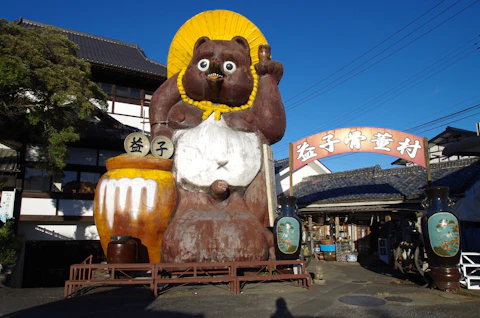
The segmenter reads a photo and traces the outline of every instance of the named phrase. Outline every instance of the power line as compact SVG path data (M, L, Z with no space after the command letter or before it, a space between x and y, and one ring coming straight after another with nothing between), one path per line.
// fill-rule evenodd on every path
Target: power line
M411 133L416 133L416 134L425 132L442 127L449 124L471 117L480 113L466 115L466 116L459 119L453 120L452 119L457 117L479 109L480 107L480 103L474 105L438 118L416 126L406 129L402 130ZM432 127L429 126L435 125L441 123L443 123L438 126ZM324 160L326 159L321 159Z
M457 103L453 105L449 106L446 107L431 115L441 114L439 113L441 113L447 109L451 109L456 106L461 105L472 100L478 100L474 102L476 103L480 103L480 101L479 96L476 96ZM400 130L405 130L403 131L412 132L416 130L414 129L419 129L424 127L425 125L426 127L426 123L422 123L424 124L419 124L419 125L408 128L405 126L400 127ZM445 116L439 118L447 118L451 115L447 115ZM413 123L419 122L422 121L420 120Z
M451 119L480 108L480 103L475 105L467 108L442 117L436 119L428 122L411 128L406 131L419 131L418 133L429 131L439 127L429 128L428 127L430 126L441 122L447 120L451 120ZM453 121L449 121L449 123L459 121L457 120ZM461 118L464 119L468 117L466 117ZM424 128L428 128L428 129L425 130ZM473 115L468 115L469 117Z
M404 90L388 99L376 105L372 105L365 109L360 109L363 115L371 111L401 95L413 88L424 82L444 70L475 52L476 52L477 48L473 49L468 48L461 52L457 55L447 60L418 78L415 79L404 85L392 93L398 92L400 89L408 87ZM438 68L454 58L468 50L469 49L472 50L467 54L459 58L438 71L409 87L407 86L422 77ZM380 101L388 97L389 96L385 96L385 97L379 100ZM353 118L352 113L348 118Z
M479 114L480 114L480 112L476 112L478 113L468 115L468 116L463 117L456 120L450 121L446 124L449 124L463 120ZM440 128L445 126L445 124L444 124L425 130L418 132L421 133L429 131Z
M420 19L445 1L443 0L428 10L412 21L397 31L393 34L382 41L367 51L351 61L347 64L311 86L290 98L283 103L287 103L292 100L313 88L341 71L346 68L372 51L398 34L405 29Z
M356 107L351 113L328 123L333 126L349 120L354 117L358 118L360 113L363 115L395 98L400 95L424 82L444 70L475 52L477 48L472 49L472 45L468 47L455 55L439 64L443 60L459 50L473 40L468 38L467 36L467 42L461 45L445 56L432 63L420 71L381 94L375 98ZM406 87L417 80L442 66L456 57L469 50L471 50L469 53L459 58L438 71L409 87ZM404 88L407 88L387 100L384 100ZM438 56L443 55L453 49L451 48ZM382 103L375 105L372 103L377 103L383 100ZM318 131L319 127L315 129L311 131ZM478 43L478 42L473 44L475 47ZM480 31L480 29L474 32L476 33ZM435 58L431 61L434 61L438 58ZM429 69L431 69L428 72L424 72ZM464 40L459 42L465 42L465 38ZM280 144L280 149L283 149ZM283 148L287 146L285 144Z
M413 88L417 86L439 73L473 53L477 51L474 49L468 48L451 58L442 63L421 76L414 79L405 84L410 78L408 80L401 83L388 91L386 91L391 93L381 98L377 96L375 103L379 103L367 106L370 103L366 103L357 108L352 112L348 115L340 118L330 123L331 126L339 126L343 123L345 123L353 118L357 118L368 113L373 110L383 105ZM417 80L438 68L459 55L470 49L472 51L459 58L438 71L409 87L408 86ZM404 88L404 90L396 94L395 95L395 93ZM422 73L425 69L415 75ZM394 95L388 99L385 99L394 94ZM392 92L390 91L395 90Z
M469 118L476 115L480 114L480 111L473 114L469 114L457 119L453 120L451 118L457 117L463 114L476 110L480 108L480 104L477 104L470 107L436 119L425 123L421 125L413 127L409 129L405 130L405 131L418 134L424 133L432 130L444 127L447 125ZM345 154L323 158L322 157L322 162L331 160L338 159L355 154L353 152ZM440 124L436 126L427 128L429 126L440 123L448 119L450 120L445 123ZM427 129L418 130L423 127Z
M418 40L447 22L469 8L475 4L480 0L477 0L464 8L429 30L403 46L384 57L374 63L337 84L321 92L321 90L331 85L347 75L351 73L386 51L387 50L413 33L431 21L439 16L458 3L460 0L458 1L425 23L421 26L410 33L389 47L345 74L333 81L296 102L295 104L291 106L286 108L287 111L291 110L333 89L353 78L357 76L376 65Z

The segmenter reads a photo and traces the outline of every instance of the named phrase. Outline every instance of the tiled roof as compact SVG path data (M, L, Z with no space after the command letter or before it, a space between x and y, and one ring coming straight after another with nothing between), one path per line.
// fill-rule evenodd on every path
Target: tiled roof
M286 168L289 167L289 158L286 158L282 159L275 161L274 166L275 164L275 174L277 174Z
M79 57L88 62L105 66L123 69L161 77L166 77L166 67L162 64L147 58L144 53L137 45L94 35L62 28L21 18L16 24L26 28L31 28L52 27L60 30L66 33L69 39L79 46Z
M426 169L418 166L403 168L398 168L382 170L378 165L374 167L329 174L325 174L304 178L302 182L294 186L293 192L299 206L306 206L313 203L321 204L332 203L342 203L395 200L409 200L422 199L424 195L424 189L427 185ZM431 164L432 186L448 186L450 190L450 196L460 196L480 178L480 162L476 158L435 164Z

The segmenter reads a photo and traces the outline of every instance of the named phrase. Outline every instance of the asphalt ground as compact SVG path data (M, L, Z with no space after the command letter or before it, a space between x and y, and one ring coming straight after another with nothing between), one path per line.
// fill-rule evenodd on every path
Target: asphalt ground
M198 285L178 286L155 298L149 288L137 287L97 287L69 299L63 299L63 288L25 288L19 289L4 287L0 288L0 317L7 317L136 317L264 317L356 317L480 317L480 290L469 290L462 288L459 292L451 293L425 287L421 276L412 274L406 276L386 264L370 264L312 261L308 268L309 272L318 273L320 269L324 279L313 285L310 291L287 282L251 283L245 285L241 294L235 295L222 286L212 285Z

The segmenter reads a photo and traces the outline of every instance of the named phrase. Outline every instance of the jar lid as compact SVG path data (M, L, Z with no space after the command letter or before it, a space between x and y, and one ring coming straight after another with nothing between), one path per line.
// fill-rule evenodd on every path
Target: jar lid
M133 237L129 236L122 236L114 235L109 238L113 241L126 241L131 239Z

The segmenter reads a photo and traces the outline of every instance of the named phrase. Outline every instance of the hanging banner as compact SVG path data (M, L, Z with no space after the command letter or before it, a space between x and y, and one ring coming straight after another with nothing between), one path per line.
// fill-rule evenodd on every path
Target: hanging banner
M11 191L2 191L1 195L0 206L0 220L5 223L7 219L9 219L13 217L14 204L15 198L15 190Z
M404 132L385 128L367 127L352 127L326 131L304 138L293 143L293 169L295 170L315 160L339 154L346 153L368 152L384 154L407 160L421 166L426 167L424 143L421 137Z

